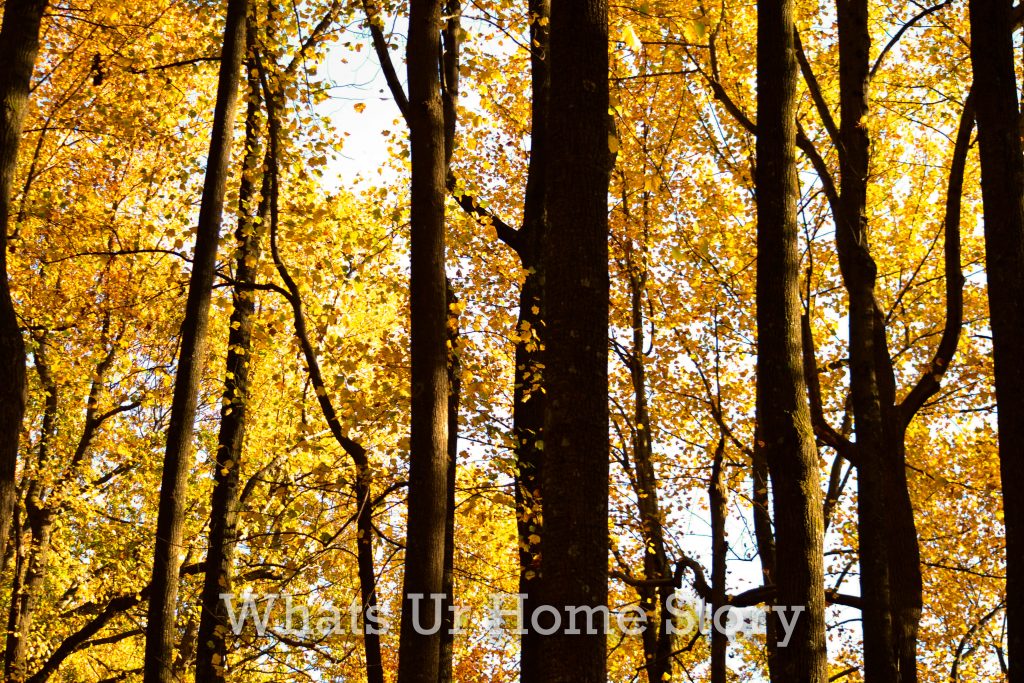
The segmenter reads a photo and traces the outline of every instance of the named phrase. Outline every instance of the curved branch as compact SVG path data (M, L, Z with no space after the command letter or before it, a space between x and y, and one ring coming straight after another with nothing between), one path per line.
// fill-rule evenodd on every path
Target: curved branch
M882 49L870 71L869 77L873 79L883 60L888 53L909 29L920 20L941 9L951 4L952 0L943 0L945 1L931 7L927 8L916 15L903 25Z
M963 324L964 301L963 296L964 277L961 268L960 224L961 220L961 206L965 168L974 122L973 94L968 94L960 120L949 173L944 224L945 238L946 320L941 338L927 371L898 406L899 415L905 427L928 400L938 392L941 381L957 349Z

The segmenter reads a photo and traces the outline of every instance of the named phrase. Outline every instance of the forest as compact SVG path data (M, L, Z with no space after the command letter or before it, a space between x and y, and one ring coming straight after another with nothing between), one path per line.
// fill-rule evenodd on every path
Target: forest
M13 683L345 682L698 683L1024 683L1024 501L1011 488L1024 479L1024 4L1008 0L353 0L0 0L0 609L3 680Z

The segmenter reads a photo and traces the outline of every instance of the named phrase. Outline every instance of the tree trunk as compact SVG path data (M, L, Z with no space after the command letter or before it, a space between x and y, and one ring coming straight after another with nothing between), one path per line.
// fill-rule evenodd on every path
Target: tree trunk
M727 490L725 485L723 465L725 450L725 437L721 436L715 452L709 489L709 504L711 516L712 556L711 586L712 592L712 617L726 604L727 594L727 558L728 546L725 526L727 515ZM727 659L728 636L716 628L711 628L711 683L727 683Z
M28 105L30 84L39 47L41 20L48 3L44 0L7 0L0 32L0 278L0 412L0 558L5 555L15 502L15 478L21 428L26 399L26 370L25 347L18 322L10 289L7 262L8 238L14 226L10 225L13 182L17 166L19 143Z
M869 142L867 126L870 37L868 26L868 8L866 0L838 0L841 117L840 138L842 144L840 197L836 239L841 273L849 296L849 337L851 390L856 434L856 465L858 469L858 525L863 609L864 674L866 683L887 683L897 680L890 608L890 586L885 532L887 521L884 458L884 431L877 362L880 342L884 345L884 331L876 329L877 305L874 295L876 267L868 248L866 230L866 206L869 154Z
M256 292L253 288L260 256L262 236L269 217L270 185L271 174L257 170L262 160L259 150L261 97L256 65L249 60L249 98L246 115L244 167L239 189L239 220L236 236L233 307L230 319L222 410L211 499L210 530L196 651L196 680L200 683L226 680L228 622L225 602L219 596L233 591L233 568L236 545L239 507L239 479L248 414L252 336L256 305ZM253 220L251 203L256 197L255 179L261 175L262 189L256 216L259 220ZM254 42L250 30L249 41Z
M822 506L817 455L803 373L798 286L799 274L796 202L799 190L795 162L795 104L797 71L794 40L793 0L767 0L758 4L756 194L758 228L757 285L757 425L773 491L773 509L775 525L777 605L784 608L803 607L788 646L776 648L774 677L784 681L825 683L828 679L824 615Z
M971 0L970 5L971 44L980 156L986 251L986 269L994 356L999 452L1002 482L1007 561L1006 599L1008 627L1009 683L1024 682L1024 498L1012 492L1024 478L1024 362L1024 238L1024 162L1022 158L1012 32L1010 0Z
M398 672L398 683L436 683L439 674L440 626L435 619L433 595L442 593L445 525L447 502L448 379L446 337L447 317L445 265L445 139L439 73L440 57L441 3L437 0L415 0L411 1L407 47L411 165L411 247L410 316L412 366L410 460L407 537ZM418 621L414 620L415 600L419 599Z
M448 401L447 492L447 510L445 524L445 539L442 592L444 596L443 625L441 635L438 683L452 683L455 631L455 613L449 608L454 605L455 490L457 475L458 441L458 419L461 396L461 365L459 355L459 316L454 306L459 302L449 282L447 289L450 313L448 320L448 339L451 344L448 363L448 375L450 392Z
M547 109L550 87L550 73L548 61L550 0L530 0L531 72L531 145L522 226L518 233L521 240L520 259L526 274L519 295L518 335L516 335L513 409L513 432L515 455L516 506L519 549L519 591L523 598L523 621L529 625L543 592L540 562L543 540L542 509L543 428L546 397L542 389L542 364L541 341L543 332L542 299L543 278L541 272L540 245L546 230L546 213ZM542 658L542 636L529 629L520 638L520 679L522 683L537 683L544 665Z
M215 111L198 225L194 259L190 277L162 476L157 522L151 597L148 608L144 672L144 683L173 683L175 620L185 506L192 447L193 428L197 409L197 394L206 354L209 311L235 117L242 60L245 49L245 26L248 7L248 0L228 0L227 15Z
M598 617L592 624L579 624L580 635L567 634L570 622L566 607L606 608L608 584L608 349L609 301L607 192L609 179L608 12L605 0L554 0L551 5L549 139L560 143L548 149L547 187L559 189L547 197L548 228L542 248L541 262L544 275L544 386L546 391L543 482L544 550L541 563L545 604L560 612L561 627L545 639L539 680L548 683L603 683L606 679L606 635Z

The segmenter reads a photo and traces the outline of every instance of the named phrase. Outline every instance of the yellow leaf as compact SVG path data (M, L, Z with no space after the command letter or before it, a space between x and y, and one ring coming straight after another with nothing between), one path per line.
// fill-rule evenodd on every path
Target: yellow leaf
M642 44L633 28L630 24L626 24L621 33L621 40L633 51L637 52L642 48Z

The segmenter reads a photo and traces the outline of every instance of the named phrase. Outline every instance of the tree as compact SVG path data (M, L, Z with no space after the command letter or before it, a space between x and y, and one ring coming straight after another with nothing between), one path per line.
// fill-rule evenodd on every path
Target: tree
M607 5L603 0L554 0L551 5L548 141L559 141L548 148L547 187L559 189L546 195L547 225L541 248L544 329L543 384L546 395L543 436L545 454L542 480L544 527L541 565L544 603L559 611L562 624L543 644L545 664L539 680L552 683L574 681L595 683L606 679L606 635L600 623L591 634L570 635L566 607L607 607L608 503L608 316L609 302L607 193L610 173L608 102Z
M772 680L822 682L828 680L825 634L825 603L822 561L823 529L818 462L803 373L800 327L799 266L797 247L797 195L795 107L797 72L794 44L794 3L769 1L758 3L757 102L757 146L755 188L758 227L757 252L757 447L763 451L771 482L775 530L775 579L777 586L776 604L782 607L805 607L789 646L776 650Z
M1006 606L1008 629L1009 680L1013 683L1024 681L1024 506L1013 490L1024 474L1024 363L1020 363L1024 349L1024 221L1024 159L1022 155L1010 2L998 0L972 0L970 7L971 48L979 144L984 215L986 266L992 335L1000 465L1006 539Z
M411 419L408 518L398 674L399 683L436 683L439 671L440 623L434 623L433 599L442 592L448 479L448 449L447 300L445 270L445 135L439 76L440 62L441 3L436 0L415 0L410 6L409 33L407 48L409 95L408 116L411 159L411 274L410 279ZM414 621L414 608L418 599L420 618Z
M42 17L48 3L44 0L13 0L5 5L0 35L0 99L3 104L0 108L0 276L3 280L0 284L0 557L5 557L15 502L15 480L20 436L25 408L26 380L25 346L10 289L7 264L11 223L11 202L23 123L26 117L31 80L39 47Z
M161 483L152 580L153 588L148 607L144 680L148 683L169 683L175 679L173 668L174 629L177 601L183 519L199 382L206 361L209 311L234 127L241 66L245 48L245 23L249 4L247 0L228 0L217 100L198 224L194 261L190 279L174 393Z

